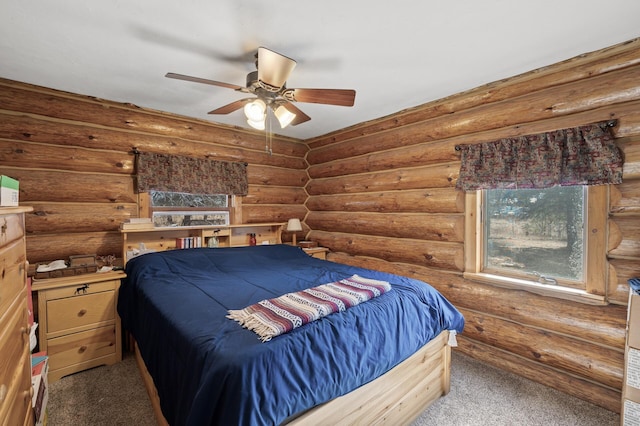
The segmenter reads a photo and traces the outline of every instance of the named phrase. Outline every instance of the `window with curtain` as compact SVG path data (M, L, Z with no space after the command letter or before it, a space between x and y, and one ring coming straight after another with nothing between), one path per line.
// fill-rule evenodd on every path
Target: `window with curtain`
M616 122L602 122L584 126L460 147L462 152L460 176L456 186L466 191L468 224L465 239L465 277L494 284L530 290L543 294L592 303L604 303L606 293L606 222L608 202L608 184L619 184L622 179L622 156L611 133L611 128Z

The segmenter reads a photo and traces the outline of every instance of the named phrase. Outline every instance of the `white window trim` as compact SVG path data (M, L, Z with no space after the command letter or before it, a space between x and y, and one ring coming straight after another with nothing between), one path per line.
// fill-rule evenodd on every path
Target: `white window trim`
M484 230L482 219L481 191L470 191L465 194L465 270L463 274L464 278L501 287L529 291L540 295L575 301L583 303L599 305L607 304L607 293L608 265L606 256L607 238L607 226L609 191L608 185L588 186L587 221L586 251L585 264L585 290L575 289L567 287L545 285L534 281L527 280L486 273L482 271L484 254L483 235Z

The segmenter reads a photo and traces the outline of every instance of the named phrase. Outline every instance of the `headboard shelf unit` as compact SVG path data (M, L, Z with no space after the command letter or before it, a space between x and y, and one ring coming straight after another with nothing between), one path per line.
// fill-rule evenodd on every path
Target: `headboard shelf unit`
M120 231L123 237L123 256L124 262L138 254L146 252L169 250L179 248L179 239L190 238L202 247L208 247L210 239L215 236L218 240L218 247L234 247L250 245L250 234L255 234L256 244L282 244L281 234L285 223L258 223L217 226L157 227L150 229L128 229Z

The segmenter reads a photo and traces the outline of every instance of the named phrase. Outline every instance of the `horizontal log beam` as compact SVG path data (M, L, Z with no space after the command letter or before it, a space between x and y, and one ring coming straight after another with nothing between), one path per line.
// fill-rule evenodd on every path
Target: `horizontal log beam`
M410 263L444 269L461 271L463 267L463 245L459 243L438 242L404 238L392 238L354 234L336 233L313 230L307 235L307 239L319 242L321 246L327 247L334 251L344 252L353 255L368 256L375 257L392 262Z
M305 219L306 224L312 229L316 230L356 234L373 235L395 238L410 238L437 241L464 242L464 215L425 214L417 213L388 213L334 212L311 212Z
M242 207L242 223L258 223L281 222L286 222L291 218L298 218L302 219L307 213L307 209L301 205L254 205L249 204Z
M50 233L55 230L66 232L83 232L118 231L120 225L124 220L134 217L138 217L138 208L136 203L39 203L25 202L20 204L33 207L33 211L25 214L25 224L29 234Z
M617 216L609 221L609 255L611 256L640 258L640 228L638 225L638 218L631 216ZM614 242L615 235L619 235L619 238ZM619 244L615 243L619 240Z
M289 169L282 168L265 165L249 164L247 171L249 184L262 185L269 185L299 187L304 187L309 180L308 175L305 170Z
M48 263L54 260L61 259L66 259L70 256L77 255L95 254L99 256L112 255L120 258L122 251L122 235L118 232L91 232L87 233L58 233L27 235L26 240L28 259L31 264L42 263Z
M610 212L616 214L632 214L640 218L640 179L631 179L629 180L624 180L620 185L610 185Z
M637 266L640 259L629 260L609 259L609 268L607 293L608 301L613 304L617 304L624 307L626 312L626 306L628 305L629 295L629 285L627 280L637 276Z
M86 149L78 147L66 147L51 145L43 143L33 143L14 141L0 140L0 166L8 166L26 168L53 168L69 171L126 174L131 176L134 172L134 155L130 153L91 149Z
M57 170L47 170L0 167L0 174L5 174L20 181L19 192L20 202L84 202L91 203L95 202L114 203L137 203L137 198L134 193L133 177L129 175L66 172Z
M292 204L303 205L307 198L307 193L303 188L298 187L250 185L248 190L248 194L242 198L243 205L256 204Z
M391 170L365 174L312 180L305 188L310 195L321 195L345 193L377 192L390 190L423 189L426 184L430 188L454 188L459 174L459 162L457 163L406 169Z
M395 168L423 166L450 162L459 160L459 154L455 150L455 142L447 141L432 141L427 143L386 150L380 147L374 152L359 156L357 151L360 147L359 143L342 144L329 150L334 158L330 161L310 166L308 171L311 178L322 178L363 173L389 169L390 163ZM413 136L402 131L395 131L387 136L396 143L399 136L404 135L409 138ZM315 152L312 156L312 161L321 161Z
M458 191L453 188L431 188L427 189L376 192L344 194L316 195L308 197L306 205L310 211L388 212L405 213L413 212L434 213L464 213L464 192Z

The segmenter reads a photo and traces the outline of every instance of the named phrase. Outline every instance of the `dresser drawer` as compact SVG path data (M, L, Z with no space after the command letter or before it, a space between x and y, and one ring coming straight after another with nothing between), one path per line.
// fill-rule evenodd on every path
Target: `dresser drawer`
M26 284L25 277L26 257L24 251L25 247L22 240L18 240L0 249L0 276L2 279L0 286L0 315L6 311L11 303L15 300L19 293L25 289Z
M6 395L6 406L0 407L0 419L4 421L3 425L21 425L25 423L25 417L32 419L31 415L32 391L30 373L29 354L28 347L26 347L18 362L15 379L11 389Z
M12 408L14 403L21 403L16 398L24 392L28 393L30 386L30 376L25 373L25 363L28 359L29 341L27 328L28 320L27 308L24 299L18 299L19 303L13 304L2 320L3 330L0 336L0 376L0 413L5 413Z
M115 326L106 326L87 331L71 334L61 337L49 339L48 344L48 350L50 370L50 375L57 370L76 364L80 364L98 358L116 354L116 330Z
M115 291L107 291L98 293L52 300L47 301L47 333L50 335L57 332L64 331L70 331L93 326L110 321L115 321Z
M23 214L9 214L7 215L0 215L0 247L1 247L13 241L22 239L24 235L24 229Z

